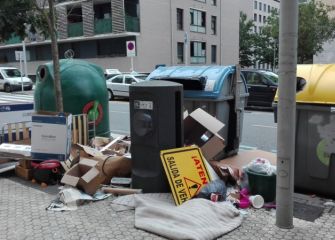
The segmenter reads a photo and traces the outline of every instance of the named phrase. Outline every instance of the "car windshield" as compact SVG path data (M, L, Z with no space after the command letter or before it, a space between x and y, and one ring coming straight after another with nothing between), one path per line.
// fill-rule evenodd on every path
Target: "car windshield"
M264 71L263 74L266 78L270 79L272 82L277 83L278 83L278 75L272 72L268 71Z
M3 69L4 74L5 72L6 77L10 78L19 77L21 76L21 74L19 70L17 69Z

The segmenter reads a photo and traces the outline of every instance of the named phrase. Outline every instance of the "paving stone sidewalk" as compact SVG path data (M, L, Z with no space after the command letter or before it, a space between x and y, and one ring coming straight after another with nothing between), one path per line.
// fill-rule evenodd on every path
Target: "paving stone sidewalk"
M0 239L16 240L63 239L123 239L165 239L156 235L134 228L134 210L119 212L115 212L110 206L113 198L109 198L105 200L88 204L81 206L75 211L60 212L46 211L46 208L55 197L58 191L56 187L49 187L45 189L41 189L38 185L32 186L13 176L7 177L0 177ZM247 209L247 214L241 226L235 230L218 239L240 240L250 239L335 239L335 214L332 206L326 206L324 211L321 217L312 222L307 221L294 218L294 228L289 230L281 229L275 226L275 211ZM324 203L326 200L306 196L297 194L294 201L319 205Z

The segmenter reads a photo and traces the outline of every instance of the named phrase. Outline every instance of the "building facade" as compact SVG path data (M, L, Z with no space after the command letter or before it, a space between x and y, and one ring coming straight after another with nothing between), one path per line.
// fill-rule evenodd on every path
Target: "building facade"
M104 68L116 68L122 71L131 71L131 58L127 56L126 41L136 41L136 55L133 59L133 70L140 72L151 72L157 64L174 65L203 65L218 64L225 65L238 63L238 47L239 5L238 1L222 0L92 0L79 0L75 1L59 0L56 6L57 16L58 43L60 58L64 58L66 50L72 49L74 53L74 58L87 60L95 63ZM51 53L50 40L38 34L27 33L28 37L25 40L28 59L27 65L29 75L34 75L37 68L40 64L51 61ZM20 66L15 59L15 51L22 51L22 40L13 35L12 39L0 44L0 65Z

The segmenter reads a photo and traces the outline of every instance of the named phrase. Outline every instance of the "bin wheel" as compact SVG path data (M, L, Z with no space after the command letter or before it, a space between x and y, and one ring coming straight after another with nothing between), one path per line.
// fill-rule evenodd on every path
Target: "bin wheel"
M114 98L113 92L109 89L108 88L108 93L109 101L112 101Z
M10 91L11 93L11 86L8 84L7 83L4 87L5 92L9 93Z

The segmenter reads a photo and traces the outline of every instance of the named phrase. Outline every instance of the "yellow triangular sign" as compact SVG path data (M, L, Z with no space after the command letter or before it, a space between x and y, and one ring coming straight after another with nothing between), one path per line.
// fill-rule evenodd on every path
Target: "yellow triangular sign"
M200 189L202 185L202 184L196 182L192 180L185 177L184 176L184 180L188 190L190 196L192 197L197 194Z

